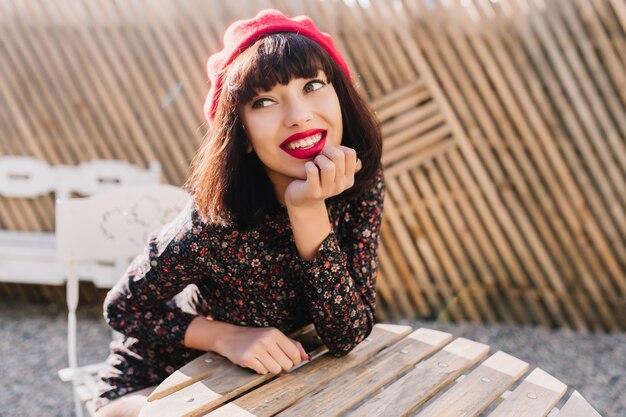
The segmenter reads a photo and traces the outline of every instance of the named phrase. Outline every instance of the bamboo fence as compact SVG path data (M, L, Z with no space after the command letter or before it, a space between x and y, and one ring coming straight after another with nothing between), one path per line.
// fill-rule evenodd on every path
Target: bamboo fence
M154 158L163 164L165 182L182 185L190 161L205 131L201 107L208 88L205 72L206 57L221 48L221 36L229 22L253 16L260 9L273 6L289 15L308 14L321 29L331 33L354 73L361 93L370 101L382 124L387 191L381 240L378 314L381 319L422 317L567 327L579 330L610 331L626 329L626 8L625 0L419 0L319 1L99 0L0 0L0 155L32 155L53 164L75 164L96 158L121 159L144 167ZM0 229L52 231L54 211L52 196L30 200L0 198ZM38 298L51 288L2 284L3 294L21 291Z

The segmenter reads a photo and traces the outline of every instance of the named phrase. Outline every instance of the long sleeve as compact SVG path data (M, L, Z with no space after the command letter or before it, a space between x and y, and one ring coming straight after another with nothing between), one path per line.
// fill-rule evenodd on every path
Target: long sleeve
M108 292L104 305L104 316L109 325L114 329L128 336L152 342L167 342L182 345L187 327L195 316L185 312L174 305L171 298L190 284L197 282L203 275L198 263L206 253L206 249L195 243L196 235L202 232L202 227L194 218L193 203L191 202L174 221L167 225L158 233L150 237L148 244L143 253L135 258L120 281Z
M348 353L371 332L375 317L375 282L378 263L377 254L384 196L383 168L379 168L373 187L362 195L350 201L346 210L339 222L345 223L338 230L333 230L322 243L315 258L309 261L302 260L302 283L308 307L317 330L332 355L341 356Z

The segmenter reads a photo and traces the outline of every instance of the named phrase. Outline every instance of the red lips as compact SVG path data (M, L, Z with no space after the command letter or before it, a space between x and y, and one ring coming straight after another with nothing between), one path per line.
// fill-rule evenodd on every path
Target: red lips
M318 133L325 133L325 130L321 129L312 129L305 131L296 133L290 136L282 142L279 146L282 148L285 146L289 143L306 137L312 136Z
M282 142L280 146L282 150L291 156L298 159L309 159L314 157L321 153L326 141L327 133L324 129L311 129L306 131L295 133ZM315 144L311 148L301 149L286 149L285 146L291 142L304 138L312 136L319 133L323 134L321 140Z

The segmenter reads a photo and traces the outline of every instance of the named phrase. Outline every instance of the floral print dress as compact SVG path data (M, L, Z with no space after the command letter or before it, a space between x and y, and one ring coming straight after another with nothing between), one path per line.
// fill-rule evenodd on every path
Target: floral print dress
M262 224L244 231L234 227L208 224L201 220L192 201L172 222L151 238L144 252L133 261L122 278L108 293L104 306L105 318L111 327L126 336L121 340L112 342L106 368L100 375L100 396L96 402L97 409L118 397L159 383L171 373L203 352L187 348L182 344L188 324L198 315L238 325L256 327L275 327L286 334L311 322L333 356L345 355L370 334L374 321L377 253L384 194L383 172L379 167L372 189L349 201L327 204L333 230L323 241L314 260L304 260L298 254L286 208L268 215Z

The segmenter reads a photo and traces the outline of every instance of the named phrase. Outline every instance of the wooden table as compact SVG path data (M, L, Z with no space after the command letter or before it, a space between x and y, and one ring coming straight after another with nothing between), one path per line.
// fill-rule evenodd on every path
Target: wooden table
M555 408L567 391L566 385L537 367L518 383L529 369L529 364L501 351L488 356L489 346L460 337L453 340L452 334L421 328L413 332L408 326L377 324L367 339L344 358L329 357L311 325L290 336L302 341L313 359L281 375L260 375L231 363L217 354L207 353L181 368L160 384L141 413L141 417L209 416L214 417L249 416L374 416L469 417L484 413L491 417L555 417L595 417L600 416L577 391L571 394L560 411Z

